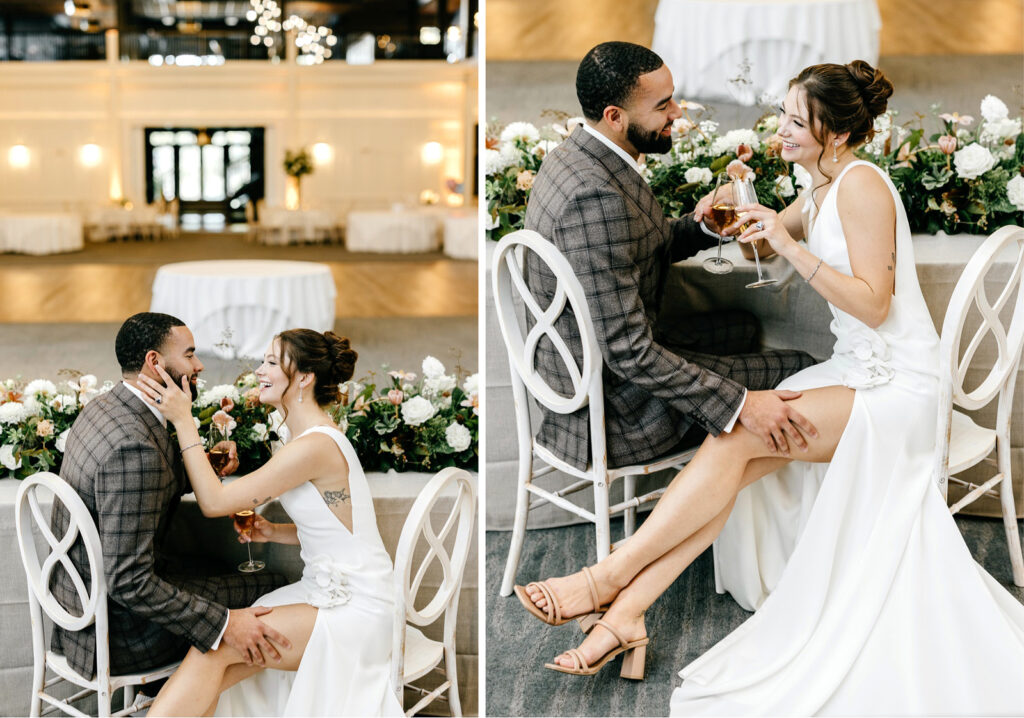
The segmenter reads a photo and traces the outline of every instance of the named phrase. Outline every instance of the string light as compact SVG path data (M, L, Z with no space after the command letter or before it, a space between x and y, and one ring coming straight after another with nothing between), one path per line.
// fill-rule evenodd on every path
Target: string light
M320 64L334 55L331 48L337 45L338 41L331 28L311 24L302 18L293 14L283 20L276 19L282 17L282 10L276 0L250 0L251 9L246 13L246 20L256 23L249 41L255 46L264 45L269 48L274 46L275 42L273 35L278 33L296 31L295 43L300 53L298 60L301 64Z

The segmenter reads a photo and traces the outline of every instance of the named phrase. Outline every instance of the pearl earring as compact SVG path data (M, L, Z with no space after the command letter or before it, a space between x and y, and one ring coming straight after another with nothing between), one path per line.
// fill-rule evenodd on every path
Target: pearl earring
M302 403L303 401L303 396L301 392L298 398L299 403Z
M837 153L838 141L834 142L833 155L833 160L832 158L833 163L838 163L838 158Z

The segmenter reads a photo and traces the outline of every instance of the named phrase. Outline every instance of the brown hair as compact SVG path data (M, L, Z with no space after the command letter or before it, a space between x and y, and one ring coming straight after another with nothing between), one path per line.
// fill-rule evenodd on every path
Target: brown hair
M351 349L348 338L339 336L330 331L323 333L308 329L292 329L280 333L276 338L280 341L281 365L289 379L289 387L295 372L311 373L315 375L314 398L319 406L326 406L340 401L341 397L338 385L352 378L358 353Z
M818 168L831 182L832 178L822 166L826 143L825 134L836 135L849 132L847 144L854 149L874 136L874 119L886 111L888 98L893 94L893 85L881 71L862 60L856 60L846 65L830 63L808 66L789 82L789 88L797 86L804 90L811 135L823 146L817 161Z

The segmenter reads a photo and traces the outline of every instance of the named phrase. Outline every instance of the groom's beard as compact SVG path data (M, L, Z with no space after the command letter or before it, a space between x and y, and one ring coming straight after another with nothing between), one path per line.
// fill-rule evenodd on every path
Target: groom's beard
M627 128L627 138L637 151L644 154L663 154L669 152L672 146L672 140L671 135L665 137L661 133L664 128L656 130L648 130L629 121Z
M189 378L189 387L193 403L198 397L198 390L196 382L197 375L191 375ZM183 374L180 373L168 366L165 369L177 386L180 388L181 386Z

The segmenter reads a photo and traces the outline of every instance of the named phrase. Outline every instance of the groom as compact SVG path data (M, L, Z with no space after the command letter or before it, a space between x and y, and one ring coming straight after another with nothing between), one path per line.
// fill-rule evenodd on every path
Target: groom
M673 317L673 342L655 328L669 265L712 245L713 240L701 232L698 223L708 202L699 203L694 217L666 220L637 163L642 153L666 153L671 147L671 124L683 114L672 98L673 77L659 56L640 45L611 41L592 48L578 67L575 89L587 122L547 155L534 181L524 224L550 241L565 255L584 289L604 362L603 379L608 461L611 467L647 462L669 452L699 444L705 435L731 431L737 421L762 438L772 451L788 455L792 445L806 446L800 430L813 433L813 427L786 403L799 393L769 391L784 378L814 363L812 357L797 351L753 352L757 328L750 316L736 312L698 317ZM585 469L590 459L587 408L568 415L545 412L537 437L539 443L576 468ZM555 390L571 395L571 378L557 350L545 335L538 347L536 365ZM554 296L555 278L530 254L527 264L529 286L539 296ZM581 355L579 332L565 313L556 322L556 330Z
M124 321L114 345L124 381L87 403L68 434L61 476L79 493L96 522L101 540L108 595L110 666L112 674L149 670L183 658L190 644L205 652L223 643L238 650L247 659L260 664L279 655L269 641L288 646L287 640L257 618L271 609L247 608L260 596L283 584L281 576L260 574L216 576L182 575L171 569L164 543L171 517L182 495L190 490L176 441L169 435L165 418L144 401L136 383L140 373L159 380L155 367L162 366L178 384L187 375L195 398L197 377L204 367L195 354L193 335L181 321L164 313L139 313ZM80 674L91 678L96 672L96 637L93 629L71 632L54 625L51 646ZM68 574L61 567L55 571L51 589L60 602L74 614L81 614L81 602ZM68 511L56 501L50 524L57 536L65 534L69 521ZM80 538L69 553L79 573L88 563Z

